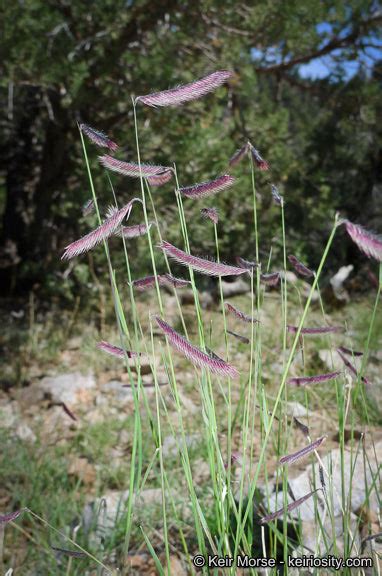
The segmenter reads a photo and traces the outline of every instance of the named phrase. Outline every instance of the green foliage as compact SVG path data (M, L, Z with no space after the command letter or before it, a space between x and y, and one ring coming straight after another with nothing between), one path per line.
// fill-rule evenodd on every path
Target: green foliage
M368 46L379 41L379 15L372 3L356 0L344 4L334 0L322 2L242 2L205 0L198 2L96 1L90 7L85 3L57 3L29 0L8 4L4 12L5 30L0 46L6 56L0 87L8 104L2 113L5 182L0 191L3 214L3 241L13 243L21 262L16 272L5 251L5 285L9 289L21 279L20 288L37 281L49 288L66 269L57 259L65 245L94 226L94 220L80 218L81 207L90 194L76 123L79 119L106 131L122 146L121 157L136 161L131 96L161 89L202 76L208 71L226 67L237 72L227 88L185 107L157 111L138 106L138 118L143 161L177 165L181 186L205 180L227 171L227 159L248 137L272 165L271 179L280 186L289 205L287 225L296 242L290 247L316 265L329 214L336 209L358 219L368 221L378 208L372 191L381 179L377 168L382 136L377 122L381 91L377 65L372 75L364 67L353 79L347 79L345 63L364 56ZM253 254L249 165L234 170L240 178L233 193L224 193L208 201L217 206L221 214L220 238L223 258ZM274 257L280 258L279 214L271 202L267 174L255 176L262 209L260 229L265 259L273 243ZM206 255L213 249L213 233L200 218L201 203L186 203L194 249ZM173 190L169 185L154 191L156 205L170 241L180 242L180 231L172 212ZM324 80L303 80L299 74L299 65L325 54L332 57L337 68ZM104 171L98 166L97 152L89 149L97 194L103 210L113 199ZM61 295L69 299L72 292L89 285L83 268L60 282ZM119 203L139 192L139 183L120 177L113 177ZM132 242L139 255L139 275L150 271L148 255L137 241ZM98 270L106 265L102 254L94 252L94 263L83 257L77 264ZM32 135L31 144L23 150L25 132ZM346 247L337 247L337 256L343 260ZM32 93L37 102L34 110L28 99Z

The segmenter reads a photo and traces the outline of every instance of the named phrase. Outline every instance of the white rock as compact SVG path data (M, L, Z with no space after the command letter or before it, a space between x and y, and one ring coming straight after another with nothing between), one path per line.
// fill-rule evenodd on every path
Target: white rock
M118 521L126 510L130 491L112 491L105 494L101 497L86 505L82 514L82 524L86 533L91 532L91 539L93 543L98 544L104 539L111 536ZM160 488L145 489L139 494L134 496L134 509L137 513L140 507L150 507L157 504L160 505L162 500L162 493Z
M96 386L94 375L90 373L86 375L77 372L50 377L44 377L38 385L54 402L63 402L69 405L82 404L87 403L93 396Z
M299 417L306 417L311 416L314 414L306 408L301 404L298 402L287 402L287 407L286 411L287 415L291 417L294 416L298 418Z
M318 353L320 359L325 366L330 370L343 370L343 363L338 354L334 350L330 350L322 349Z

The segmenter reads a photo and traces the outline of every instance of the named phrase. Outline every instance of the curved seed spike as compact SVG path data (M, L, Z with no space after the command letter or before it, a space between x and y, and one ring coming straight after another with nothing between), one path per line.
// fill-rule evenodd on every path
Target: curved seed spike
M105 341L101 341L96 344L97 348L109 354L120 358L124 358L126 353L127 358L134 358L140 356L140 353L129 351L125 351L121 348L117 346L111 344Z
M288 255L288 259L291 264L298 274L305 277L313 277L315 273L311 270L300 261L293 255Z
M323 327L310 327L302 328L300 334L305 335L319 335L333 333L339 333L344 331L343 327L339 326L325 326ZM299 327L291 325L287 325L287 331L290 333L297 333Z
M210 208L204 208L200 211L203 218L208 219L210 219L215 225L217 224L219 220L219 216L218 211L216 208L212 207Z
M178 333L168 324L158 316L154 316L157 323L166 336L171 346L190 360L195 365L208 370L219 375L234 378L239 376L237 369L215 355L209 355L190 343L182 336Z
M289 455L284 456L279 460L280 464L291 464L296 462L317 449L322 443L326 438L326 436L322 436L312 443L300 450L296 452Z
M140 101L149 106L155 107L160 106L176 106L188 101L191 101L199 98L205 95L219 87L229 79L233 74L232 72L225 70L221 70L208 75L194 82L172 89L137 97L135 101Z
M156 284L156 278L159 285L160 286L164 284L165 282L164 276L160 275L155 276L153 275L148 275L150 276L143 277L135 280L130 284L139 291L144 291L153 288Z
M279 192L278 188L273 184L271 184L271 191L273 199L276 205L281 206L285 205L284 204L284 200L280 193Z
M244 336L227 329L227 333L234 337L240 341L245 344L249 344L250 342L250 340L246 337Z
M86 553L79 551L75 551L58 547L52 546L50 546L52 550L74 558L81 558L86 557Z
M188 198L197 199L203 198L212 195L221 191L233 185L236 179L232 176L225 174L213 180L200 183L193 185L194 186L180 188L179 191L182 195Z
M354 224L347 220L344 220L343 222L349 235L358 248L368 256L382 263L382 237L367 230L361 226Z
M250 146L249 142L248 142L244 145L234 153L232 157L230 158L229 163L230 166L234 166L238 164L245 156L249 150Z
M160 173L150 176L147 177L147 180L150 186L157 187L161 186L165 184L171 180L172 176L172 170L168 169Z
M163 166L158 166L147 164L141 164L129 162L125 162L108 155L104 155L99 157L99 161L104 167L108 169L122 174L128 176L135 177L139 178L141 174L146 177L154 176L167 171L171 169Z
M343 346L339 346L337 350L338 352L342 352L343 354L355 357L358 357L363 356L363 352L350 349Z
M280 279L280 274L279 272L275 272L273 273L268 273L260 274L260 278L261 282L269 286L275 286L279 283Z
M286 507L286 512L290 512L297 508L304 502L314 495L318 491L322 489L319 488L313 491L312 491L304 496L293 502ZM259 520L259 524L264 524L276 519L284 515L285 509L284 507L275 512L265 516Z
M83 237L67 246L61 259L70 259L90 250L100 243L114 234L121 224L124 219L129 217L131 212L132 206L134 202L141 202L139 198L134 198L125 206L122 209L114 211L113 215L108 218L97 228Z
M309 427L304 424L294 416L293 417L293 421L297 428L306 436L308 436L310 431L309 432Z
M73 421L77 421L77 418L74 414L64 402L62 402L61 405L64 411Z
M336 371L334 372L328 373L307 377L295 377L288 379L288 383L292 385L300 386L312 384L320 383L335 379L343 373L340 371Z
M110 139L101 131L95 129L87 125L82 123L79 127L82 132L94 143L98 146L107 148L113 151L117 150L119 146L114 142Z
M345 356L342 352L340 348L339 349L338 347L337 352L341 358L344 364L349 370L356 378L359 378L359 374L357 370L353 365ZM367 385L370 385L371 383L366 377L362 376L360 378L363 383Z
M25 508L23 508L21 509L4 515L0 515L0 524L5 524L13 521L19 517L25 510Z
M269 165L262 157L257 149L252 146L251 147L251 151L253 159L258 168L262 171L266 171L269 170Z
M225 305L228 311L234 314L236 317L244 322L249 323L259 323L259 320L256 319L246 314L241 311L236 307L230 303L226 301Z
M247 272L247 270L240 268L212 261L204 259L188 254L165 241L163 241L157 246L161 249L168 255L181 264L189 266L194 270L207 275L214 276L233 276L242 274Z
M237 256L236 259L236 261L239 267L251 270L260 266L260 264L255 261L249 261Z
M172 275L168 273L164 273L164 277L168 282L171 285L175 288L182 288L191 285L191 282L187 280L179 278L177 278Z

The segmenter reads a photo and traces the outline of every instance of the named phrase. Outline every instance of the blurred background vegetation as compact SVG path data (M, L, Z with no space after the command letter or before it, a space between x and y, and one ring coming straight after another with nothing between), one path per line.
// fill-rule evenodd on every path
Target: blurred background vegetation
M64 247L96 224L95 218L83 218L81 209L90 194L77 125L81 121L102 130L120 144L120 159L136 161L135 142L131 96L169 88L223 67L236 71L228 86L201 100L176 109L152 110L139 106L138 116L142 161L177 165L181 185L189 185L225 172L231 154L249 138L271 165L271 180L281 189L286 201L288 250L316 267L335 210L370 229L382 230L381 106L382 102L381 6L378 2L362 0L260 0L95 0L91 3L78 0L16 0L6 4L3 15L4 33L0 40L3 73L0 81L1 95L0 213L1 221L0 276L3 296L26 294L54 295L65 303L96 288L96 279L106 265L102 249L68 263L59 261ZM254 249L249 166L240 165L234 172L240 179L232 192L224 193L210 201L220 209L221 257L228 261L238 254L252 258ZM257 175L260 210L260 232L262 257L281 257L280 213L272 207L269 174ZM168 185L153 192L166 239L180 243L180 229L174 205L172 186ZM340 232L329 263L334 271L342 264L355 263L364 288L370 286L364 273L378 267L366 261ZM200 218L200 203L186 205L193 251L201 255L213 253L213 235ZM98 150L88 145L99 202L104 210L113 199L106 174L97 161ZM112 174L112 179L120 204L139 193L139 182ZM145 243L133 242L135 276L151 272ZM113 261L118 269L117 250Z

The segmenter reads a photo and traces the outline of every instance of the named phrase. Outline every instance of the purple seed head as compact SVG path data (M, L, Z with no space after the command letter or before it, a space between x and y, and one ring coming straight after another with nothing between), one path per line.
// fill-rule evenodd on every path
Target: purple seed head
M117 346L111 344L105 341L101 341L96 344L97 348L113 356L119 357L120 358L124 358L126 353L127 358L135 358L139 356L140 354L136 352L129 351L125 351L121 348Z
M4 515L0 515L0 525L2 524L6 524L15 520L25 511L25 508L23 508Z
M309 493L288 505L285 510L284 507L280 509L275 512L265 516L259 521L260 524L264 524L283 516L285 511L290 512L299 507L303 503L315 494L320 488Z
M90 250L114 234L120 226L123 220L129 218L133 203L142 200L135 198L120 210L114 209L110 216L97 228L83 237L67 246L61 259L70 259Z
M210 208L204 208L200 211L203 218L211 220L215 225L217 225L219 218L218 211L216 208L212 207Z
M289 379L288 382L289 384L297 386L303 386L311 384L317 384L332 380L338 377L343 373L339 371L329 373L321 374L308 377L294 377Z
M80 130L95 144L100 147L108 148L109 150L114 151L118 149L118 145L107 137L107 135L100 131L90 127L85 124L80 124Z
M247 143L235 152L231 158L230 157L229 164L230 166L234 166L236 165L243 159L250 149L250 144L248 141Z
M177 106L186 102L197 99L205 95L219 87L227 81L233 74L231 71L221 70L208 75L194 82L172 89L137 97L136 100L153 107L162 106Z
M244 268L248 270L251 270L255 268L260 267L260 265L258 262L254 261L249 261L237 256L236 259L236 261L239 267Z
M171 169L168 169L160 173L150 176L147 177L147 181L151 187L159 187L167 183L171 180L172 176L173 173Z
M305 277L313 277L315 273L311 270L300 261L293 255L288 255L288 259L298 274Z
M345 330L340 326L324 326L322 327L310 327L302 328L300 334L303 335L320 335L332 333L339 333ZM291 325L287 325L287 331L290 333L297 333L299 327Z
M284 204L284 200L283 198L279 192L278 188L273 184L271 184L271 189L272 197L276 205L281 206L281 208Z
M244 344L249 344L250 342L250 340L246 337L230 330L228 328L226 333L234 337Z
M251 147L251 151L253 159L256 165L261 171L265 171L269 170L269 165L262 157L257 149L252 146Z
M362 382L367 385L370 385L371 383L366 377L360 376L357 370L349 360L345 356L340 348L338 348L337 351L344 364L349 370L358 380L359 376L361 381Z
M276 272L272 273L265 273L260 275L260 279L263 284L270 286L276 286L279 282L281 277L279 272Z
M242 274L248 271L243 269L210 260L203 259L186 253L178 248L163 240L158 247L164 251L169 256L179 263L190 267L194 270L206 275L215 276L233 276Z
M258 323L259 321L251 316L248 315L239 310L239 309L232 304L226 301L225 305L228 311L230 312L237 317L237 318L246 323Z
M62 402L61 405L64 411L73 421L77 421L77 418L74 414L64 402Z
M235 177L226 174L211 181L204 182L193 185L194 186L180 188L179 191L182 195L188 198L194 199L198 199L210 196L219 192L233 185L235 181Z
M300 460L318 448L326 438L325 436L319 438L314 442L310 444L302 449L296 452L283 457L279 460L280 464L291 464L296 462Z
M345 219L343 222L344 223L348 234L361 251L365 253L369 258L373 258L382 263L382 237L367 230L361 226L352 223Z
M113 157L108 155L104 155L99 157L100 163L106 168L112 171L114 171L127 176L139 178L142 173L142 176L147 178L167 171L172 169L161 166L156 166L148 164L141 164L129 162L124 162Z
M309 428L294 416L293 417L293 421L297 428L306 436L310 435L309 434Z
M215 355L208 354L193 345L177 332L168 324L158 316L153 317L161 329L166 336L170 345L187 358L195 365L208 370L219 375L234 378L239 376L237 369Z

